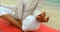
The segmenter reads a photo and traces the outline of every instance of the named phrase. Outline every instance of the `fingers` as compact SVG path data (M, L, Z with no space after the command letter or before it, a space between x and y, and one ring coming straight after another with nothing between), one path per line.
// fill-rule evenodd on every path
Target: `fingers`
M41 14L42 16L46 16L46 12L42 12Z
M45 20L45 22L48 22L49 21L49 17L48 16Z
M46 16L46 12L43 12L39 15L38 16L46 17L44 16Z
M41 16L43 16L43 20L44 18L45 22L48 22L49 21L49 17L46 18L45 15L46 17L46 12L42 12Z
M42 12L39 16L38 14L37 20L38 18L38 21L43 22L48 22L49 21L49 17L46 18L45 15L46 17L46 12Z
M39 21L41 19L40 16L38 16L35 18Z
M40 22L44 22L45 20L46 19L40 16L37 16L37 20Z

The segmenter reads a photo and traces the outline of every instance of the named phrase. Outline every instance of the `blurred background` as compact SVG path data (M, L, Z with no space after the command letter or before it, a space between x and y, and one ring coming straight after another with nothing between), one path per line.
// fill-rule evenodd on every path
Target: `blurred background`
M41 1L39 5L41 5L41 8L39 8L43 11L46 11L48 16L50 16L50 19L48 23L42 23L50 27L60 30L60 0L43 0L41 4ZM0 4L4 4L11 5L16 5L16 2L19 0L0 0Z

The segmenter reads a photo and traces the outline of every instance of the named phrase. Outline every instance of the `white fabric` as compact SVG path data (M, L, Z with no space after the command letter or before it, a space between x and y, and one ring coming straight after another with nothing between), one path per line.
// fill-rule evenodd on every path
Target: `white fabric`
M31 15L27 17L23 20L22 27L23 31L30 30L37 30L39 28L40 24L40 22L38 22L34 16ZM14 16L15 14L11 9L0 7L0 16L7 14L12 15L14 18L13 14ZM24 4L26 4L26 1L24 0ZM20 6L20 8L21 8L21 7ZM25 8L24 7L24 9L25 9Z
M24 31L29 30L35 30L39 28L40 24L36 19L34 16L30 15L28 16L23 20L22 24L22 28ZM0 8L0 16L7 14L12 15L14 17L13 15L15 15L12 10L7 8L1 7Z
M1 7L0 8L0 16L7 14L8 14L12 16L15 14L12 10L7 8Z
M28 16L24 19L22 23L22 27L23 31L27 31L28 29L28 31L37 30L39 28L40 24L41 23L37 21L35 16L31 15Z
M36 9L33 14L35 16L40 15L42 13L41 10Z
M27 1L28 0L23 0L23 4L24 8L23 7L24 10L24 12L26 7Z
M22 28L24 31L29 30L35 30L39 28L40 24L41 23L37 21L35 17L36 16L30 15L28 16L23 20L22 24ZM15 13L10 9L2 7L0 7L0 16L7 14L8 14L12 16L15 17L12 15L15 15Z
M23 0L24 4L28 3L27 2L27 0Z

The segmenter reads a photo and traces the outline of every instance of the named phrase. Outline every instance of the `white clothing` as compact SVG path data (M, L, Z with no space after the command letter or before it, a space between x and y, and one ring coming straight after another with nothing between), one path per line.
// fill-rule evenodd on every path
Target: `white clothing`
M2 7L6 7L11 9L16 12L15 14L14 17L18 18L18 19L22 19L23 20L25 17L29 15L33 15L33 14L36 16L36 14L34 13L34 11L39 11L40 12L40 10L38 10L38 7L40 7L40 5L39 5L40 3L39 2L40 2L40 0L18 0L18 1L16 5L7 5L7 4L5 5L5 4L1 5ZM23 5L23 4L25 4ZM17 9L15 10L15 9ZM24 6L24 7L23 6ZM39 8L40 9L40 8ZM16 11L17 10L17 11Z
M5 15L5 14L14 15L14 12L10 9L2 7L0 7L0 16Z
M0 10L0 16L7 14L11 15L12 16L17 19L20 19L18 15L16 15L17 13L11 10L11 9L4 6L1 6L0 8L1 12ZM23 0L24 6L23 10L24 9L23 13L24 13L26 4L27 2L27 0Z
M28 30L31 31L31 30L37 30L39 28L40 24L36 19L35 16L29 15L29 16L25 17L25 19L24 18L22 23L22 29L23 29L23 31L26 31ZM20 19L20 17L19 17L20 15L19 16L18 15L14 16L16 13L14 12L10 9L9 8L0 7L0 16L5 15L5 14L8 14L14 17L14 18L19 18ZM25 12L25 8L23 8L24 9L24 11L23 11L24 14L23 15L25 15L25 13L27 13L27 14L33 14L31 13L34 9L33 7L35 6L32 6L31 11L30 13L28 12L29 9L28 10L26 10L26 12ZM26 2L27 2L27 0L24 0L24 6L26 6ZM37 0L36 0L36 3L37 3ZM35 4L34 4L35 5ZM33 8L33 9L32 9ZM22 12L21 12L22 13ZM24 12L25 12L25 13Z
M15 16L15 11L14 13L11 9L3 7L0 7L0 16L7 14L8 14L13 17L17 19L19 18Z
M22 26L23 31L30 30L28 31L37 30L39 28L40 24L41 23L37 21L35 17L36 16L30 15L24 18L26 19L23 19ZM12 10L7 8L1 7L0 8L0 16L7 14L11 15L12 16L15 18L14 16L15 14Z
M40 22L37 21L35 16L31 15L28 16L24 19L22 23L22 27L23 31L28 31L26 30L30 31L33 31L38 29L40 25Z
M24 4L28 3L27 2L27 0L23 0Z

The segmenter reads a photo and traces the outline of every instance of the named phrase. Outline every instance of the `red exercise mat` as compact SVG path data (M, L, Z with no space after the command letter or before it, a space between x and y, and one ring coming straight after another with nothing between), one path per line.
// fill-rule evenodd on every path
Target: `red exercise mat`
M3 26L5 27L0 27L0 31L5 32L23 32L21 30L13 26Z
M60 32L60 31L50 27L46 26L42 24L41 25L38 31L36 32Z
M4 20L5 19L0 18L0 32L23 32L21 30L16 27L9 24L8 21ZM42 23L37 31L34 32L60 32L60 31L52 28L44 25Z
M18 28L9 24L9 22L1 18L0 19L0 32L23 32Z

